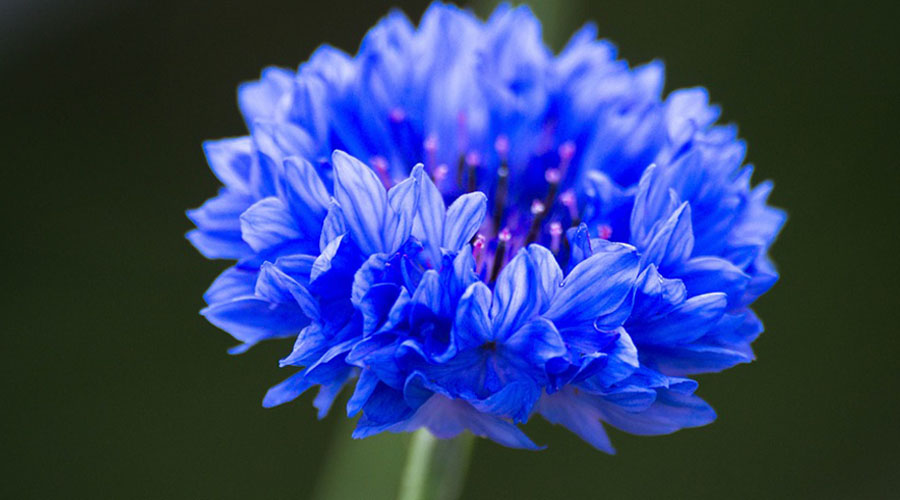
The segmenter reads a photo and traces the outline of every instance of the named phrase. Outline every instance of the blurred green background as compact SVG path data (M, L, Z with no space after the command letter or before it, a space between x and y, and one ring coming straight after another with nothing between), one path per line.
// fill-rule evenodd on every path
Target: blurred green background
M201 294L225 264L203 260L182 237L190 225L182 212L212 195L217 187L199 148L203 139L243 134L234 88L270 63L294 68L322 41L354 52L365 30L397 2L375 1L134 2L6 0L0 2L0 124L3 286L2 315L0 498L308 498L338 492L349 498L391 498L404 456L404 437L387 436L354 443L340 410L317 423L309 394L292 404L266 411L259 404L266 388L286 376L275 364L291 341L267 344L236 358L225 354L233 341L200 318ZM724 110L724 120L739 123L759 180L775 178L774 204L786 208L791 218L773 253L784 277L757 305L768 330L756 344L758 362L701 378L700 392L720 413L714 425L657 438L637 438L612 431L617 457L598 453L562 429L536 422L526 428L548 450L536 453L509 450L485 441L477 442L465 499L639 498L896 498L900 484L898 240L898 101L898 9L889 2L600 2L534 2L555 47L583 22L592 18L632 64L659 58L667 62L667 89L704 84ZM400 2L400 7L417 21L425 2Z

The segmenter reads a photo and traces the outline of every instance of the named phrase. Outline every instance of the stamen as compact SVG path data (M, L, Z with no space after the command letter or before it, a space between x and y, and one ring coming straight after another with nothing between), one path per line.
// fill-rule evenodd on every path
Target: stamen
M560 158L560 165L559 167L563 175L565 174L572 158L573 158L576 151L575 143L571 141L567 141L560 145L558 150L558 154Z
M486 240L484 236L480 234L478 234L474 237L474 241L472 243L473 248L472 252L476 263L476 273L480 275L483 262L484 252L484 248Z
M500 159L500 164L497 170L497 184L495 194L495 206L493 212L493 227L497 230L501 225L503 220L507 195L509 171L507 163L507 156L509 149L509 143L508 138L504 135L499 135L495 142L495 149Z
M570 217L572 220L572 226L578 226L580 223L580 219L577 206L577 201L574 192L571 190L567 190L560 195L560 202L568 209Z
M495 150L503 163L507 162L507 156L509 149L509 141L506 135L501 134L496 138L495 145Z
M558 169L552 168L545 171L545 180L550 184L558 184L561 179L561 171Z
M545 171L545 179L548 184L548 191L544 203L547 208L551 208L554 204L559 185L562 178L562 172L558 169L552 168Z
M551 242L550 249L555 255L559 253L561 241L561 236L563 233L562 225L557 221L555 221L550 224L549 228L549 232L551 236Z
M390 121L394 123L400 123L406 120L406 115L405 111L401 108L395 108L390 111L389 116Z
M462 152L466 151L468 148L468 139L467 116L464 111L459 111L457 115L457 149L460 153L457 168L457 186L462 190L464 186L464 156Z
M539 200L533 200L530 211L533 217L531 226L527 235L525 243L527 245L534 242L537 238L540 232L543 219L546 213L546 205Z
M511 239L511 232L505 227L498 235L498 242L493 261L490 279L489 282L491 284L495 282L499 273L505 258L506 249L508 241Z
M567 233L563 232L561 240L562 240L562 251L558 256L559 264L562 269L566 269L571 253L571 249L570 244Z
M423 143L423 148L426 155L426 166L430 168L434 168L436 161L436 157L435 157L438 146L437 138L433 134L429 134Z
M481 162L481 155L475 151L471 151L465 156L465 160L468 166L468 192L474 192L477 188L477 169Z
M384 157L379 155L380 156L375 156L370 159L370 162L377 173L378 173L379 177L386 189L390 189L392 185L392 181L389 175L388 170L388 166L387 161Z
M433 170L432 175L432 179L435 184L439 184L443 182L443 180L447 177L449 170L446 164L440 164Z
M598 236L600 239L607 240L611 237L613 231L612 227L606 224L599 224L597 230L598 228Z
M457 115L457 136L459 144L460 150L464 150L468 148L468 138L467 119L467 115L464 111L460 111Z

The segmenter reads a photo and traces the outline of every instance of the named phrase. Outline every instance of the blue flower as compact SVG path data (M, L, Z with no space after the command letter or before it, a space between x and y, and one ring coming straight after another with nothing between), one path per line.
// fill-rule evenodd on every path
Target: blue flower
M716 413L694 393L698 384L686 376L717 371L754 359L751 344L763 327L749 306L779 279L767 254L786 217L765 203L772 184L751 185L752 167L744 165L745 147L733 126L716 124L720 112L701 88L680 90L663 97L663 67L658 61L632 69L587 25L556 56L541 43L541 26L528 9L500 6L486 22L452 6L434 4L416 28L400 13L392 13L368 33L355 57L325 45L295 72L273 67L239 88L239 104L250 135L205 143L209 166L224 186L216 196L187 214L196 226L186 237L206 257L236 261L206 291L204 317L237 339L236 354L270 338L294 337L294 347L279 363L294 373L266 393L264 406L284 404L317 385L314 404L323 418L345 386L349 386L348 416L359 415L355 437L427 428L438 437L452 437L465 430L511 447L538 448L517 426L537 415L571 430L596 448L613 453L604 425L639 434L663 434L712 422Z

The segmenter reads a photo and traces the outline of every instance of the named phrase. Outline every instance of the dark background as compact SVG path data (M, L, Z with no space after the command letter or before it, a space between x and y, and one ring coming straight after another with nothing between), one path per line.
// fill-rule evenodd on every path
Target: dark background
M353 442L340 409L318 423L308 394L292 405L264 411L259 404L266 388L287 375L274 365L291 341L264 345L236 358L224 352L234 341L198 316L202 293L225 263L204 260L182 237L190 225L183 213L213 194L217 186L201 155L201 140L243 134L234 88L269 64L294 67L324 41L353 52L365 32L393 2L246 1L233 4L164 1L152 3L0 0L0 204L3 274L2 300L0 498L309 498L312 494L390 499L404 454L404 438L389 437ZM756 306L768 329L756 344L758 362L701 378L700 392L721 415L712 426L655 438L639 438L612 431L617 457L598 453L562 429L535 422L526 429L550 449L537 453L509 450L481 440L476 447L464 498L895 498L900 484L898 274L898 45L895 7L866 2L585 2L546 2L535 6L555 47L584 20L594 19L633 64L661 57L668 65L667 89L703 84L724 108L724 120L739 123L759 180L775 178L774 204L786 208L791 218L773 252L783 278ZM425 4L402 1L404 11L417 20Z

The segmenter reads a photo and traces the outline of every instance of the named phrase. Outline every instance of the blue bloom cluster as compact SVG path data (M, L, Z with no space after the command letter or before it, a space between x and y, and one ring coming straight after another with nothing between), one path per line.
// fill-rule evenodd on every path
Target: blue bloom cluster
M295 72L272 67L239 88L239 105L251 134L204 144L209 166L225 187L201 207L187 213L196 226L186 237L206 257L236 260L206 292L203 316L241 342L234 354L270 338L295 337L294 349L279 363L296 371L265 394L264 406L282 405L318 385L314 405L324 417L344 386L352 386L347 414L360 415L354 437L427 428L438 437L451 437L465 430L511 447L537 447L517 426L535 415L564 426L601 451L613 452L602 423L636 434L663 434L712 422L716 413L694 393L698 383L684 376L717 371L754 359L750 345L763 328L749 306L778 279L766 252L786 219L784 213L765 204L772 184L750 185L751 167L743 164L745 148L733 126L715 125L719 112L701 87L663 95L663 65L657 62L631 69L589 24L556 56L542 42L540 24L528 9L500 6L486 22L452 6L434 4L416 28L401 13L390 14L368 33L355 57L325 45Z

